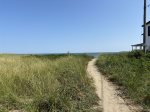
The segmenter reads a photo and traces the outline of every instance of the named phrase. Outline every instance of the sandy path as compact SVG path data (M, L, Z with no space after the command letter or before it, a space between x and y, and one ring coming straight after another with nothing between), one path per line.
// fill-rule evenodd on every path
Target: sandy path
M130 107L126 105L125 101L120 97L117 94L118 91L116 91L116 87L110 82L102 75L98 71L95 65L96 59L93 59L93 60L89 62L87 70L91 78L93 78L96 88L96 93L97 93L99 97L102 101L98 102L101 104L103 108L103 112L134 112L132 109L132 111L129 109L131 109Z

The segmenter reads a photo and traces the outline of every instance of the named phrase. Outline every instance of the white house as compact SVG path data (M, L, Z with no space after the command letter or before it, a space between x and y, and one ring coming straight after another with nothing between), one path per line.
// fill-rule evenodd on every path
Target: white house
M146 50L150 51L150 21L146 23L146 39L145 46Z
M146 40L145 44L143 43L132 45L132 51L134 49L138 50L138 49L142 50L143 48L143 46L145 46L145 50L148 51L150 51L150 21L146 23ZM144 27L144 26L145 25L141 26Z

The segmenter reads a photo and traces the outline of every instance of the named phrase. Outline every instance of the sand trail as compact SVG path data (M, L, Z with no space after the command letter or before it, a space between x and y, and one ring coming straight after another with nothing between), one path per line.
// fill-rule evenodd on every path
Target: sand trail
M130 105L130 106L125 103L124 99L123 99L118 95L119 91L115 90L117 89L117 87L105 78L97 69L95 65L96 59L93 59L93 60L89 62L87 69L87 71L90 77L93 78L96 89L96 92L99 97L102 100L99 103L101 106L102 104L103 112L140 112L133 109L136 109Z

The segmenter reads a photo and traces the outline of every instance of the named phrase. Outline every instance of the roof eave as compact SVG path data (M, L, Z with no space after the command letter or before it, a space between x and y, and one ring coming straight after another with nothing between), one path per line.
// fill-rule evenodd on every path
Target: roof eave
M150 21L145 24L148 25L150 24L150 23ZM144 25L141 26L144 27Z

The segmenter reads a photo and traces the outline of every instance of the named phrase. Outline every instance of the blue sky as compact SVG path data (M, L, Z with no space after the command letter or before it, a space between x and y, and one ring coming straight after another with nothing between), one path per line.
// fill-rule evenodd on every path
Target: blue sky
M142 30L141 26L143 21L143 0L0 0L0 53L58 53L70 51L71 52L106 52L127 51L131 49L130 45L132 44L141 43L142 39ZM147 20L150 20L150 15L148 15ZM148 14L150 9L148 8ZM150 3L150 0L147 1Z

